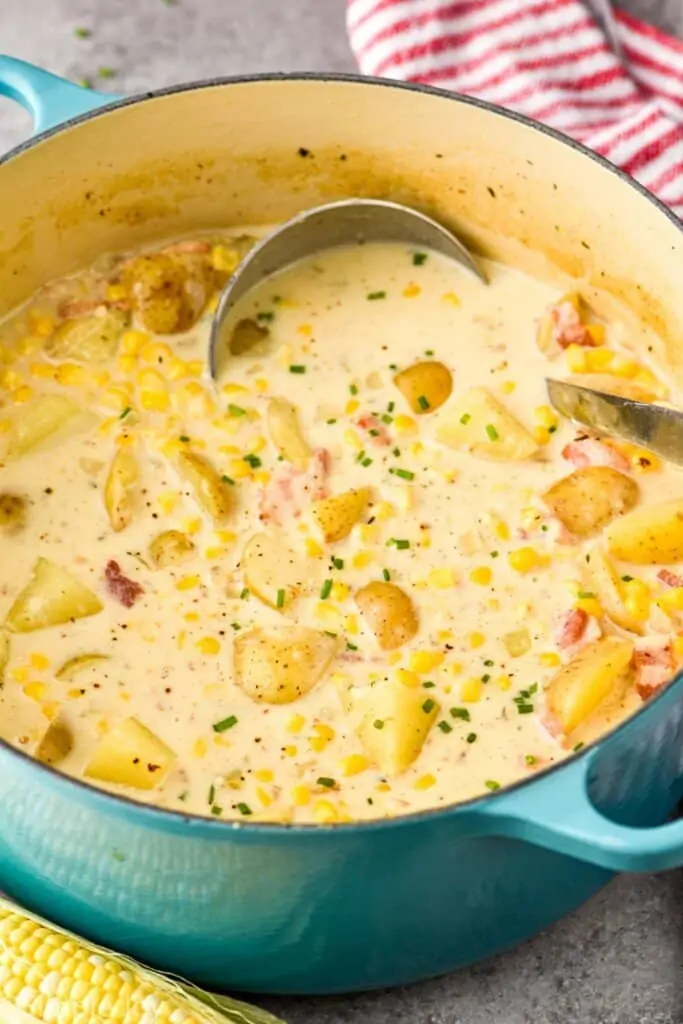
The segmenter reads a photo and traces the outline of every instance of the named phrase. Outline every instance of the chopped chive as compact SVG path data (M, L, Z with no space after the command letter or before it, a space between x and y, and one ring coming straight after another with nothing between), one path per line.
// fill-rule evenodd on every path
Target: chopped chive
M433 688L435 687L435 683L433 681L429 680L425 680L422 684L423 688Z
M225 474L221 476L221 480L222 482L230 485L234 485L235 483L234 479L233 479Z
M357 385L353 384L349 385L349 390L350 394L354 396L358 394L358 389Z
M530 686L528 691L530 696L535 694L538 690L538 683L536 682Z
M306 366L302 364L293 364L289 366L289 372L295 374L306 374Z
M332 590L333 582L331 579L326 579L323 584L320 593L320 597L323 601L328 598Z
M424 264L428 258L428 254L423 252L414 252L412 256L412 262L414 266L420 266Z
M406 469L391 467L389 470L390 473L400 478L408 481L412 481L415 477L415 473Z
M187 435L180 435L179 437L179 441L183 443L189 443L191 438Z
M277 608L281 608L284 607L285 601L285 589L277 589L276 604Z
M489 682L491 677L489 673L486 673L481 676L481 680L484 684Z
M250 453L242 457L244 461L249 464L252 468L256 469L262 466L262 461L256 454Z
M390 415L385 413L381 417L382 422L388 425L392 423L394 418Z
M237 724L238 720L235 715L232 715L216 723L212 727L214 732L218 733L222 733L230 729Z
M485 428L487 435L491 441L495 441L499 439L499 434L496 428L493 424L487 424Z
M475 742L477 738L477 734L475 733L470 733L466 738L466 743L471 744Z
M436 707L436 703L433 699L429 698L422 704L422 709L427 715Z
M261 311L256 314L256 320L263 322L271 322L274 318L274 312L270 311Z
M433 357L435 353L434 350L430 349L426 349L424 354L429 357Z
M383 568L382 573L383 579L387 582L391 580L391 576L390 572L387 568Z
M368 431L369 435L375 437L379 436L380 432L380 431L374 428L373 428Z
M328 777L319 777L316 781L316 785L322 786L326 788L334 788L336 784L335 779Z
M494 550L490 552L490 556L491 558L495 558L499 557L499 551L495 550Z
M178 799L180 801L185 802L187 799L189 795L189 790L184 790L183 792L179 794Z
M537 757L528 753L525 757L525 761L527 765L533 765L537 763Z
M418 404L422 410L426 410L430 408L430 403L424 395L420 395L417 400Z
M494 663L495 662L491 659L485 659L483 663L485 667L493 667Z
M374 292L368 293L367 298L370 301L372 301L386 298L386 291L376 291Z
M486 780L485 785L489 790L494 791L500 789L500 783L494 780Z
M217 805L213 805L211 808L211 814L218 817L222 815L222 807L221 807Z
M376 729L381 730L384 728L384 721L380 719L376 719L373 723L373 727Z
M471 415L467 413L464 413L461 417L459 422L463 425L467 425L471 419Z
M132 412L132 408L128 405L121 413L119 417L120 421L124 419Z
M248 816L253 813L251 809L248 804L241 802L236 805L236 809L244 816Z
M240 594L240 599L245 600L249 597L250 593L249 589L245 587L246 588L243 588Z
M348 651L352 651L353 652L358 651L358 646L347 640L346 643L346 647Z
M228 406L228 411L231 416L238 417L242 417L246 415L246 410L238 405L230 403Z
M373 461L370 457L367 457L362 460L361 465L366 468L370 466L371 465Z
M332 558L332 564L335 569L340 570L344 569L344 560L336 556Z
M333 425L337 423L337 419L335 418L331 418L326 421L327 425Z
M393 364L389 364L389 369L393 371L399 370L397 364L391 363Z
M528 714L533 713L534 709L534 705L530 703L517 703L517 710L519 714Z
M87 89L91 89L93 84L92 80L89 76L85 76L77 80L77 84L81 87Z
M74 28L74 35L76 38L85 39L89 38L91 35L90 29L83 27L78 27Z
M578 752L585 746L585 742L579 742L572 748L573 752Z
M98 69L98 77L105 79L110 79L116 76L117 73L115 69L107 66L103 66Z
M242 627L240 623L236 621L234 621L230 623L231 627L234 631L240 631Z
M215 787L212 783L209 788L208 795L208 804L211 805L214 803L215 795Z
M466 721L470 721L471 719L470 713L468 709L460 707L455 707L450 709L450 713L452 717Z
M386 542L386 546L395 546L399 550L404 550L409 549L411 545L409 540L405 539L401 539L391 538Z
M633 579L633 577L629 575L623 575L620 579L624 582L631 582Z
M445 720L441 720L438 724L438 728L445 734L452 732L452 726Z
M361 450L356 456L356 460L354 460L358 463L361 463L362 461L366 456L365 450Z
M555 433L558 429L556 425L551 425L551 426L546 429L548 429L548 433L551 434Z

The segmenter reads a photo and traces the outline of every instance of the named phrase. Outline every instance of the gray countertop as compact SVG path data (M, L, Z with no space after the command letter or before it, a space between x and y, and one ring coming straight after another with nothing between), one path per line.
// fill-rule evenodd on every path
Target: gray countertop
M553 1024L683 1024L683 914L683 875L673 872L662 876L620 877L584 908L520 949L445 978L394 991L347 998L268 1000L269 1007L296 1024L338 1024L351 1020L368 1024ZM134 92L185 80L251 71L355 69L344 32L344 0L179 0L173 7L157 0L23 0L15 5L3 0L0 37L3 50L73 78L95 76L100 66L115 68L117 77L102 84L113 91ZM683 36L683 0L627 0L627 8ZM28 117L0 98L0 152L21 139L28 130ZM92 29L89 39L75 38L76 25Z

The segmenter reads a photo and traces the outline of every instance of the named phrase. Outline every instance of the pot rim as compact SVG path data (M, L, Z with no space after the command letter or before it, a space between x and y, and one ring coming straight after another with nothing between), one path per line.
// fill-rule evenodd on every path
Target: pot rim
M350 835L419 824L426 820L449 817L486 807L509 794L530 787L589 755L594 756L596 749L626 729L683 679L682 669L668 684L616 727L568 757L557 762L535 775L520 779L498 791L481 794L461 802L391 817L329 824L219 819L143 803L127 796L110 792L44 764L0 738L0 751L16 757L39 772L46 772L59 786L72 787L99 803L112 802L122 810L132 813L143 824L187 825L226 838L236 833L259 834L290 834ZM400 90L445 99L514 121L543 135L593 161L652 205L683 234L683 222L660 200L640 183L604 157L556 129L493 103L430 85L399 81L352 73L300 72L278 72L216 77L169 86L107 103L67 119L24 141L0 156L0 166L67 128L77 126L103 114L155 99L218 86L287 82L342 83Z

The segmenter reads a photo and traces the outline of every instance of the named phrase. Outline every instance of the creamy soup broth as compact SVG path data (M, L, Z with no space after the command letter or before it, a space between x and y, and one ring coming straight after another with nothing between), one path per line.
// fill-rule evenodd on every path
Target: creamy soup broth
M435 254L376 244L324 253L262 284L238 308L232 348L215 389L205 371L208 334L217 291L248 242L228 238L171 245L160 262L111 257L86 273L48 286L2 326L0 517L1 662L0 736L17 748L112 791L169 808L230 819L332 822L397 815L465 800L537 773L618 723L670 677L679 663L683 580L675 576L676 549L641 558L642 539L614 526L683 492L679 471L634 448L578 430L549 409L543 377L572 375L651 400L667 395L663 384L632 351L626 320L604 323L576 295L494 263L485 264L489 286Z

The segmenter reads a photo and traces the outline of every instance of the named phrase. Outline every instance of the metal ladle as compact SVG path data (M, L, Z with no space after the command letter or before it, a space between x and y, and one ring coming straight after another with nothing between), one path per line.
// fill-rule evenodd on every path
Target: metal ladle
M252 248L236 269L223 290L213 318L209 343L209 368L212 378L216 380L222 359L229 353L233 326L230 321L230 313L241 298L264 279L305 258L327 249L369 242L399 242L439 253L459 263L487 284L485 274L463 243L439 223L414 209L394 202L368 199L350 199L323 205L303 212L276 228Z

